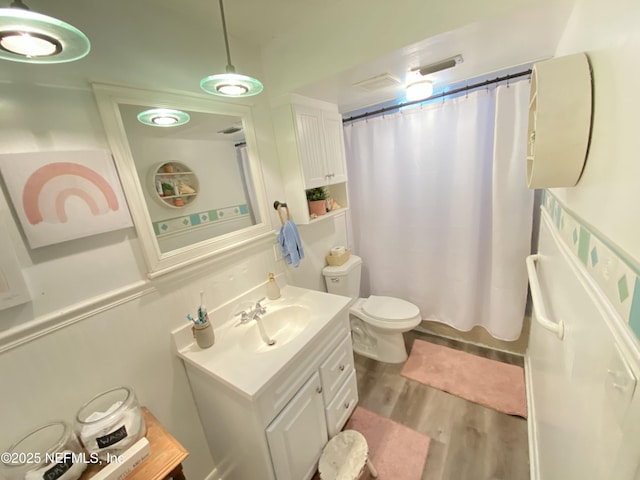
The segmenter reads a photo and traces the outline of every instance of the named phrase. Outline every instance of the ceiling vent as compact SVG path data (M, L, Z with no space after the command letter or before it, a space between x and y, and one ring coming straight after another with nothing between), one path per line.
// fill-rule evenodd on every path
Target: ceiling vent
M379 90L390 87L395 87L401 84L400 80L396 77L388 73L384 73L359 82L353 84L354 87L359 87L369 91L374 91Z
M412 71L419 71L420 75L424 76L444 70L451 68L463 62L463 58L462 55L456 55L456 56L446 59L440 61L435 63L423 66L418 67L411 70Z
M217 132L226 135L236 133L242 130L242 128L238 126L232 126Z

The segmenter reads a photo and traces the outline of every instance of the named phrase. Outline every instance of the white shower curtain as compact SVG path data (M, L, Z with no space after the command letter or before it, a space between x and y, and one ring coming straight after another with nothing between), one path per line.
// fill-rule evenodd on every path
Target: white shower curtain
M513 84L433 103L394 114L353 123L345 127L351 214L351 228L354 251L363 258L362 295L388 295L406 299L419 306L423 318L443 322L465 332L480 324L496 338L513 341L520 335L527 294L527 279L524 259L530 250L533 192L526 189L525 168L528 92L528 82Z

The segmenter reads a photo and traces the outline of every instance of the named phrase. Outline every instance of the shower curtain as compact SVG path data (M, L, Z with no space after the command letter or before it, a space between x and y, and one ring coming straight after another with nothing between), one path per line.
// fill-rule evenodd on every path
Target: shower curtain
M527 293L526 256L530 251L533 193L526 188L526 140L529 83L524 81L428 104L391 115L380 116L344 126L349 183L351 233L354 252L363 257L362 295L388 295L406 299L419 306L423 319L440 321L465 332L480 324L498 339L516 340L521 332Z

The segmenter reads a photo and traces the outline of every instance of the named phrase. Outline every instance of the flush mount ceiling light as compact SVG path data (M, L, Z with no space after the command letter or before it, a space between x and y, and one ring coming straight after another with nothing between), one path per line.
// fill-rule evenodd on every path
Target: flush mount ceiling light
M433 85L431 81L421 78L427 75L451 68L463 62L462 54L445 59L435 63L415 68L410 70L410 74L415 80L408 84L405 91L405 96L408 101L417 101L425 99L431 96L433 92Z
M431 96L433 92L433 85L431 81L425 80L417 82L411 84L406 87L405 96L408 101L413 101L425 99Z
M137 115L137 119L142 123L149 126L160 127L173 127L183 125L190 121L190 116L185 112L177 110L158 108L144 111Z
M258 80L251 77L235 73L235 68L231 61L223 4L223 0L219 0L222 23L227 59L226 73L211 75L201 80L200 86L205 92L216 95L227 97L245 97L259 94L263 89L262 83Z
M67 23L52 17L33 12L20 0L16 0L7 8L0 8L0 59L29 63L62 63L81 59L90 52L90 43L87 37L78 29Z

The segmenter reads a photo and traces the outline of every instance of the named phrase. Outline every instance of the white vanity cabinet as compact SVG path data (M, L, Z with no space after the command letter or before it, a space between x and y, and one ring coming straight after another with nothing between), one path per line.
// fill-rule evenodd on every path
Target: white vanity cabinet
M274 126L285 185L288 206L297 222L308 223L309 215L306 201L305 190L318 187L327 187L330 194L345 209L348 203L346 191L347 174L342 117L338 111L336 105L295 95L287 96L287 102L274 108L273 113Z
M216 479L233 480L259 479L264 480L308 480L314 475L320 455L329 438L341 430L357 404L358 398L347 308L342 308L301 348L288 359L284 365L251 394L212 374L212 363L185 361L187 373L205 433L216 468ZM270 362L270 352L264 352L254 358L259 362ZM182 358L187 360L190 354L183 354ZM227 365L230 371L237 367Z

